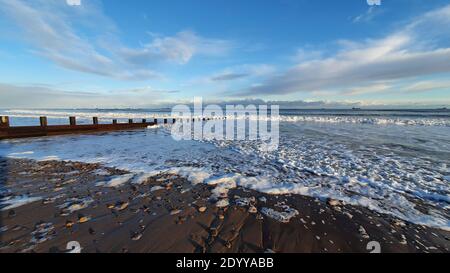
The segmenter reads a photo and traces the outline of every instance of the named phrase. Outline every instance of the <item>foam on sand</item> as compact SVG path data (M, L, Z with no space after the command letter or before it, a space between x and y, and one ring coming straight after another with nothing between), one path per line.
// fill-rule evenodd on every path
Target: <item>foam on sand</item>
M298 211L286 205L283 205L279 207L283 210L281 211L275 210L271 208L264 207L261 209L261 213L271 218L280 222L287 223L294 217L298 215L299 213Z
M100 182L96 184L96 186L113 187L115 188L120 187L124 184L130 181L135 175L133 174L124 174L126 175L117 176L106 182Z
M6 211L12 209L31 203L41 200L42 200L42 197L30 197L26 195L25 195L20 196L8 197L1 199L0 200L0 206L2 211Z

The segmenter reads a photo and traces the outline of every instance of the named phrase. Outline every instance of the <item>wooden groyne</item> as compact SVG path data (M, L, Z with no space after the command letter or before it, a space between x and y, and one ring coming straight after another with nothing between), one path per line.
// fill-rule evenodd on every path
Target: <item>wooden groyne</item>
M37 137L57 135L90 133L101 132L126 130L139 129L149 126L157 125L160 122L156 118L148 120L143 118L140 122L136 122L132 119L129 119L127 123L119 123L117 119L113 119L111 124L100 124L98 117L92 117L92 124L77 124L76 117L69 117L69 125L48 125L47 116L39 117L40 125L38 126L10 126L10 120L8 116L0 116L0 140L6 139L23 138ZM221 119L227 119L226 117L214 118L216 117L208 118L193 118L191 122L197 122ZM172 124L182 119L169 118L161 118L161 124ZM183 119L185 121L190 121L190 119Z
M69 125L48 125L47 121L47 117L40 117L40 126L10 126L10 120L8 116L0 116L0 140L5 139L24 138L71 134L77 134L112 131L127 130L144 128L158 124L158 120L154 119L150 121L143 119L139 122L134 122L134 119L129 119L127 123L120 123L115 119L109 124L99 124L99 120L97 117L93 117L92 124L77 124L76 117L69 117ZM177 119L166 119L161 120L165 124L170 123L175 123Z

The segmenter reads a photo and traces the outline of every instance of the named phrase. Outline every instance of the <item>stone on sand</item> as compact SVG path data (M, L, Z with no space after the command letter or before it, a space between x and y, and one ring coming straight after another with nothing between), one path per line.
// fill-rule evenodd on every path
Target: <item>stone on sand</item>
M84 217L80 217L78 221L80 224L88 222L90 219L89 217L83 216Z
M343 205L342 201L334 199L328 199L328 202L327 200L328 205L332 206L335 207L333 206L338 206Z

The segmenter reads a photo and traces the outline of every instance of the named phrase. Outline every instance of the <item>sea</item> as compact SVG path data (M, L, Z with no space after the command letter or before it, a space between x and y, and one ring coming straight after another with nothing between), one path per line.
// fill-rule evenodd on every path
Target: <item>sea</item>
M320 109L302 110L281 110L277 119L279 123L279 144L277 149L270 151L261 150L257 140L175 140L171 133L172 124L154 126L138 130L78 135L72 135L8 140L0 141L0 157L27 158L37 160L58 160L97 163L130 171L138 176L146 177L165 172L183 176L194 184L203 183L216 185L216 197L225 196L228 190L238 186L274 195L298 194L325 200L329 198L340 200L348 204L365 207L378 212L391 215L416 224L450 230L450 109L438 109L366 110L362 109ZM69 123L68 116L76 116L79 124L89 124L94 116L99 118L101 123L111 123L112 118L125 123L131 118L136 120L173 117L169 109L70 109L52 110L2 109L0 115L10 116L11 126L39 125L39 116L47 116L49 125Z

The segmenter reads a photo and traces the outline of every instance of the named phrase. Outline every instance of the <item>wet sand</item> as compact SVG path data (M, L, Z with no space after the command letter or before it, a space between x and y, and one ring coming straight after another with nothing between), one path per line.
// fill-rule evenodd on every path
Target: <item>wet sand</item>
M211 192L215 187L202 184L194 186L185 179L173 175L163 174L146 179L142 184L125 183L110 188L105 183L116 177L126 177L127 172L94 164L71 162L19 160L2 158L0 162L0 186L3 203L0 207L0 253L23 252L67 252L67 242L78 241L82 248L82 252L108 252L153 253L167 252L186 253L213 253L314 252L368 252L367 243L374 241L379 242L382 252L450 252L450 232L435 229L406 222L387 215L382 215L365 208L351 206L332 200L322 200L301 196L273 196L239 188L231 190L228 195L231 204L218 209L215 200L211 200ZM5 200L18 200L19 196L42 197L38 200L13 208L6 208ZM289 219L273 219L284 211L284 216L294 216Z

